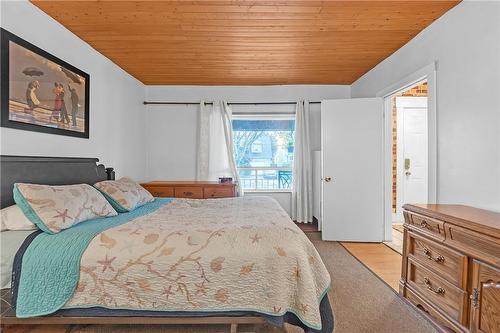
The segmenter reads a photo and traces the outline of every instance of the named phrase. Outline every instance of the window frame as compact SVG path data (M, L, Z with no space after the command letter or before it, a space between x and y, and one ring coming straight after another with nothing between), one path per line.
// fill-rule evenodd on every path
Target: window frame
M237 120L295 120L295 113L270 113L248 112L233 114L232 117L232 121ZM240 167L236 166L238 174L240 170L254 170L257 178L257 172L261 170L289 171L292 172L292 178L293 176L293 164L290 168L270 167ZM288 193L292 192L293 183L290 188L286 189L259 189L255 188L249 189L243 188L244 191L248 193ZM295 158L295 151L294 156Z

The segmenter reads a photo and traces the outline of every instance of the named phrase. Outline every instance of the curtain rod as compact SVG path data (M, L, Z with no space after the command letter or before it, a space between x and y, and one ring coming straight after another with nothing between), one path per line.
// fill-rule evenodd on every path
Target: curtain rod
M228 102L229 105L294 105L298 102ZM199 102L155 102L143 101L144 105L198 105L201 103ZM311 101L313 102L309 102L309 104L319 104L322 102L318 101ZM213 102L206 102L203 104L208 105L213 105Z

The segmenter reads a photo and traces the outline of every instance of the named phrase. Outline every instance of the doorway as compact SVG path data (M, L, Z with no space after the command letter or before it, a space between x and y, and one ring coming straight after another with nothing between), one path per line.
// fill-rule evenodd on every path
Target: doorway
M391 183L392 241L387 244L397 251L401 253L403 240L402 225L404 221L402 206L406 203L429 203L428 195L429 191L428 148L428 80L423 80L390 95L391 121Z

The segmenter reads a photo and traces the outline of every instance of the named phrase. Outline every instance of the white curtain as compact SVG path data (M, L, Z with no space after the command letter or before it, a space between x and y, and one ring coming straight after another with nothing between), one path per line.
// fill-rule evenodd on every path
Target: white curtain
M237 188L239 197L244 194L239 184L241 184L234 157L234 151L232 133L232 112L226 101L215 101L212 107L207 107L204 102L200 102L200 110L198 134L197 165L197 170L196 179L202 181L216 181L221 177L232 177L234 182L238 184Z
M312 185L312 164L310 140L309 129L309 101L299 101L296 106L295 131L295 143L294 154L293 175L292 198L292 220L302 223L308 223L312 222L312 212L313 208L312 201L313 196Z

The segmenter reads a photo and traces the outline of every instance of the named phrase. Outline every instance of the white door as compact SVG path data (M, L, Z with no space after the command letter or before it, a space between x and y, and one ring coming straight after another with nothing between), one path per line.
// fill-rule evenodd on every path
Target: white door
M397 134L398 153L397 174L397 207L396 211L398 221L403 221L402 210L402 205L406 203L428 203L428 136L427 97L397 97L396 101L398 125Z
M364 98L360 99L328 100L321 103L322 158L323 190L322 239L327 240L378 242L383 241L384 229L384 198L383 143L384 126L383 119L383 100L379 98Z

